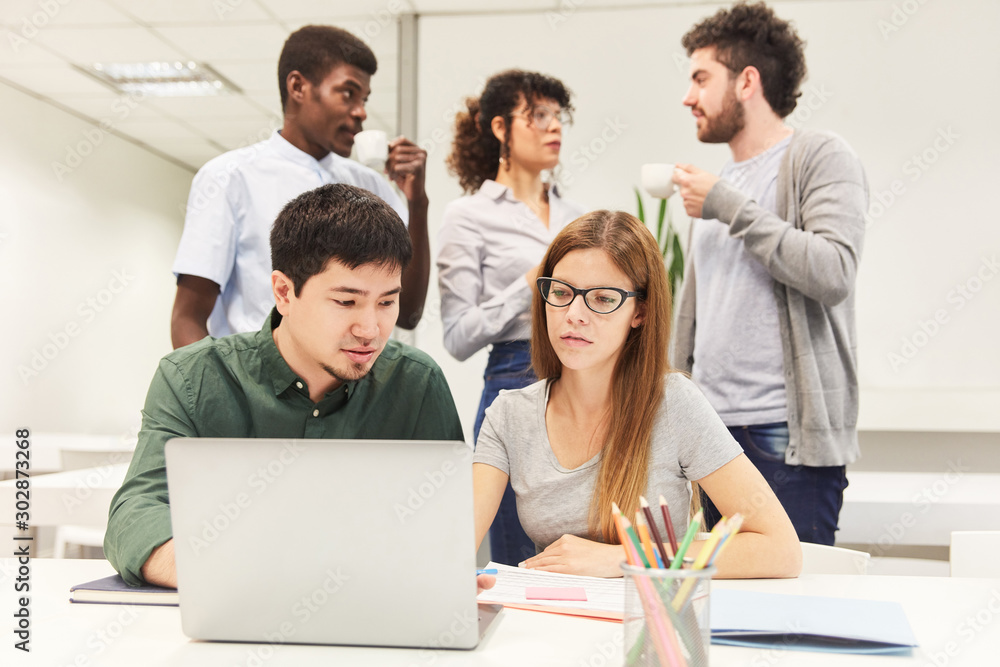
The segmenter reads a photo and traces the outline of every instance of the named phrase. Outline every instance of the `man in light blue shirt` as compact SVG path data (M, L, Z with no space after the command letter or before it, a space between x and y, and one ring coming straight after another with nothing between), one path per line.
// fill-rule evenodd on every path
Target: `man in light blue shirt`
M414 256L402 277L398 326L411 329L419 322L426 295L430 263L427 233L427 197L424 185L426 152L403 137L390 142L386 171L408 200L405 206L382 175L347 158L366 117L365 107L377 61L369 46L347 31L329 26L306 26L291 34L283 47L277 70L284 116L283 128L266 141L220 155L203 166L194 178L189 198L184 230L173 268L178 283L171 321L171 337L175 348L190 344L210 334L216 337L258 330L274 306L270 280L272 270L269 240L271 226L283 206L301 193L329 183L345 183L369 190L390 204L408 225Z

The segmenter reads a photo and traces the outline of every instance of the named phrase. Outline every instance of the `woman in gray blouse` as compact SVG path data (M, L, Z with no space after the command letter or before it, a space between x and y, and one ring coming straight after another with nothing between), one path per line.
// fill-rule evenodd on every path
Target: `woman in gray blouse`
M492 347L484 376L485 384L473 431L477 440L485 410L502 389L514 389L534 382L529 349L531 295L538 264L553 237L584 210L562 199L557 185L545 183L542 175L558 166L563 126L569 123L571 110L570 93L558 79L535 73L509 69L488 79L481 96L467 99L467 108L456 116L454 143L447 164L467 195L447 205L439 238L438 270L445 346L456 359L464 360L487 345ZM534 546L519 525L513 493L508 490L490 534L493 561L514 565L534 553Z
M534 368L542 380L525 388L503 393L486 412L473 464L477 540L483 539L509 480L516 494L521 523L541 552L525 560L526 568L595 576L621 576L622 548L617 541L610 505L615 501L630 518L639 507L639 496L667 498L674 525L683 533L687 523L692 481L697 481L725 516L744 515L743 527L716 562L721 577L795 577L801 569L801 552L795 530L770 487L746 456L700 391L684 375L670 371L666 352L670 326L670 295L663 261L653 236L639 220L624 212L594 211L568 225L552 243L542 263L533 304L534 325L531 341ZM660 518L656 517L661 536L668 534Z

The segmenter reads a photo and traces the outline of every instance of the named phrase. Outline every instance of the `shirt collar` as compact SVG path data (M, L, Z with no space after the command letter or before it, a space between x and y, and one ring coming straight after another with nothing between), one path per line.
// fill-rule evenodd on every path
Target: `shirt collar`
M281 323L282 315L273 307L271 312L264 323L256 338L259 352L264 370L270 378L276 396L282 394L297 382L301 382L305 390L305 381L298 377L281 355L274 341L273 330ZM348 399L352 396L359 381L347 382L326 394L325 398L336 392L340 391L346 386Z
M513 196L512 191L508 187L497 182L491 179L486 179L480 187L479 192L494 200L498 200L504 197L508 198L512 201L516 201ZM557 199L561 197L561 192L559 186L554 183L549 183L548 188L549 196Z
M326 161L329 155L324 157L322 161L318 161L313 157L292 144L281 135L281 130L275 130L269 141L270 146L278 155L295 163L307 167L311 169L315 169Z

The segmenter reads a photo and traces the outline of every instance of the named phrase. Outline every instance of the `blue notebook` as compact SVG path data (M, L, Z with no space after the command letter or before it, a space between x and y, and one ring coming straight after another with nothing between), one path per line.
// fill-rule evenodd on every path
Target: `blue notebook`
M116 574L101 579L74 586L70 589L70 601L76 603L117 604L129 604L163 606L177 606L179 601L177 589L154 586L131 587L124 581L120 575Z
M712 643L717 644L797 650L850 653L878 653L905 654L918 645L902 606L897 602L763 593L716 589L711 593L710 616Z

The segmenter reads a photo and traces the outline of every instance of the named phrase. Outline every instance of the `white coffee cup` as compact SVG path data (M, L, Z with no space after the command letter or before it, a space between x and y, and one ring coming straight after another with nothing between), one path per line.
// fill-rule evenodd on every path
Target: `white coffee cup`
M654 197L666 199L676 191L676 185L672 179L675 168L675 164L659 163L649 163L643 165L641 169L641 182L644 189L648 194Z
M358 161L380 173L384 172L388 154L387 134L381 130L366 130L354 135L355 146Z

